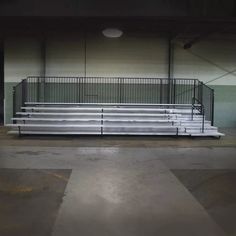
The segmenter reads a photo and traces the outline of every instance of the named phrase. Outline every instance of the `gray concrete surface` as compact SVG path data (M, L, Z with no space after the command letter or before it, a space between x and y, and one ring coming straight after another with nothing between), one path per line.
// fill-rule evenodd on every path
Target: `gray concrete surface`
M221 145L217 147L218 140L197 140L198 144L204 142L203 146L186 145L185 139L179 141L177 146L171 145L159 146L165 140L145 140L146 144L139 146L142 140L130 137L128 141L116 139L111 142L107 139L98 146L96 142L89 143L87 138L87 146L79 146L74 146L82 139L74 140L73 145L69 146L70 140L54 140L48 145L43 144L42 140L38 140L39 146L32 146L37 142L36 138L32 140L27 139L15 140L0 145L0 168L15 170L50 170L71 169L72 172L67 184L62 203L58 208L55 222L51 224L53 236L95 235L150 236L154 235L169 236L185 235L202 236L233 235L233 230L227 231L207 210L204 205L188 188L181 179L175 176L173 169L183 172L187 170L213 170L218 171L222 169L236 171L236 145L234 145L235 135L231 134L230 145ZM235 214L226 215L224 207L216 213L221 215L216 218L224 221L231 222L229 228L234 223L230 217ZM216 184L220 190L225 186L225 182ZM220 206L216 204L212 210L215 211ZM176 140L166 140L167 144ZM39 217L38 222L42 221L44 217ZM111 146L113 141L118 145ZM0 206L6 203L0 202ZM232 205L226 204L227 208ZM63 141L66 144L64 148Z
M115 147L113 148L109 147L103 148L93 147L81 147L77 148L73 147L66 147L62 148L54 147L48 147L6 146L4 147L0 147L0 163L1 167L10 168L25 168L42 169L46 168L59 169L75 169L88 166L86 165L91 162L97 166L101 163L105 161L114 163L123 161L124 163L128 163L131 161L138 161L143 160L148 161L159 160L166 166L171 169L236 169L236 147L220 148L221 147L210 148L206 147L196 148L176 148L172 147L156 148L125 148Z
M201 204L207 212L227 233L227 235L236 235L236 227L235 223L236 215L236 190L235 186L236 180L236 170L200 169L176 169L172 171L190 192Z
M145 161L136 161L138 160L127 163L123 161L116 163L108 163L104 162L98 166L92 165L88 168L81 170L74 170L66 191L67 194L61 207L54 230L53 236L72 235L100 236L117 235L129 236L160 235L166 236L171 235L224 235L222 231L213 221L208 215L203 208L166 168L157 160Z
M22 236L50 236L53 228L53 224L57 216L58 210L62 200L67 182L70 176L70 170L61 170L17 169L5 169L0 169L0 235L5 236L15 236L13 235Z

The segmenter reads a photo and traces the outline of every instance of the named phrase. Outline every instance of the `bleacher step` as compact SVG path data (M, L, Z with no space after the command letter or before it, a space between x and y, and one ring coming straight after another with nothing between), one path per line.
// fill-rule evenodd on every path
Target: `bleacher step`
M203 136L214 136L218 137L222 135L218 131L217 127L211 126L210 121L205 120L205 117L201 115L197 106L192 110L192 104L151 104L147 105L127 104L123 105L111 104L70 104L36 103L26 103L21 112L16 113L18 117L11 118L14 123L9 125L12 129L9 133L14 134L41 134L64 135L160 135ZM203 125L204 120L204 130L202 129Z

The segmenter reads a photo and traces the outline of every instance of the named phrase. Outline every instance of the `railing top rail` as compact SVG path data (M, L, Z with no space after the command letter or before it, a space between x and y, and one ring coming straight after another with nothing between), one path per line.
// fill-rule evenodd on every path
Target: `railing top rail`
M214 92L214 89L213 89L207 85L203 83L203 87L204 86L213 92Z
M124 103L126 104L122 103L71 103L53 102L25 102L25 105L63 105L67 104L74 105L89 105L93 106L93 105L116 106L177 106L175 107L182 106L191 106L191 104L158 104L152 103L154 104L146 103ZM200 104L195 104L196 106L200 106Z
M17 84L14 86L16 88L22 84L25 79L22 80Z
M171 79L167 78L149 77L131 77L113 76L100 76L102 77L94 76L95 77L91 76L87 77L79 76L27 76L26 80L27 79L34 78L66 78L85 79L145 79L162 80L185 80L194 81L198 81L198 79L190 78L173 78Z

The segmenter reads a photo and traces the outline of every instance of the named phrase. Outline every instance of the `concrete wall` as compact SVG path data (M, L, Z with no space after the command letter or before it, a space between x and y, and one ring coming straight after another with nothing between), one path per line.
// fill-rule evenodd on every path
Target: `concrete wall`
M73 35L73 37L61 38L54 36L47 40L46 65L46 76L86 76L90 77L111 76L144 77L167 77L167 43L165 38L153 34L142 36L135 34L129 34L123 37L116 39L105 38L100 31L96 33L87 33L86 48L85 48L84 35ZM86 60L85 57L85 49L86 51Z
M48 37L46 41L46 76L84 76L85 63L84 58L85 58L84 41L84 36L81 34L73 34L75 35L70 35L66 37L59 37L54 35Z
M167 66L168 48L167 39L157 34L147 34L125 33L123 37L116 39L105 38L100 32L95 32L91 33L87 33L86 50L86 58L85 55L85 43L83 34L69 35L63 38L53 35L49 36L46 43L46 76L52 76L92 76L116 76L139 77L167 77ZM197 43L190 49L184 51L182 40L175 41L174 48L174 58L173 76L176 78L196 78L205 82L211 87L215 89L215 117L216 125L223 127L232 126L236 126L236 71L232 73L236 68L235 39L231 37L218 39L215 37L203 39ZM5 43L5 95L6 105L5 107L6 123L10 122L10 118L12 115L12 86L29 75L40 75L42 72L42 60L40 48L40 41L32 38L12 39L8 38Z
M93 33L88 34L87 51L87 76L115 76L138 77L167 77L167 53L168 51L166 39L154 34L145 35L145 36L134 34L127 34L123 37L116 39L105 38L99 31L97 34Z

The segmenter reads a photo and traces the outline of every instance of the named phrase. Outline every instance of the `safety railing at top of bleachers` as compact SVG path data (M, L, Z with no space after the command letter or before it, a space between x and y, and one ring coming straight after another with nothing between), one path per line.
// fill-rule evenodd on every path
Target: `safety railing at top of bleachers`
M13 96L13 113L16 117L16 112L20 111L22 106L27 102L67 103L114 103L125 104L129 103L140 104L192 104L192 98L196 98L205 106L205 117L213 123L214 115L214 91L203 83L196 79L183 79L177 78L173 79L163 78L135 78L113 77L64 77L52 76L48 77L34 76L29 76L16 86L14 87Z

